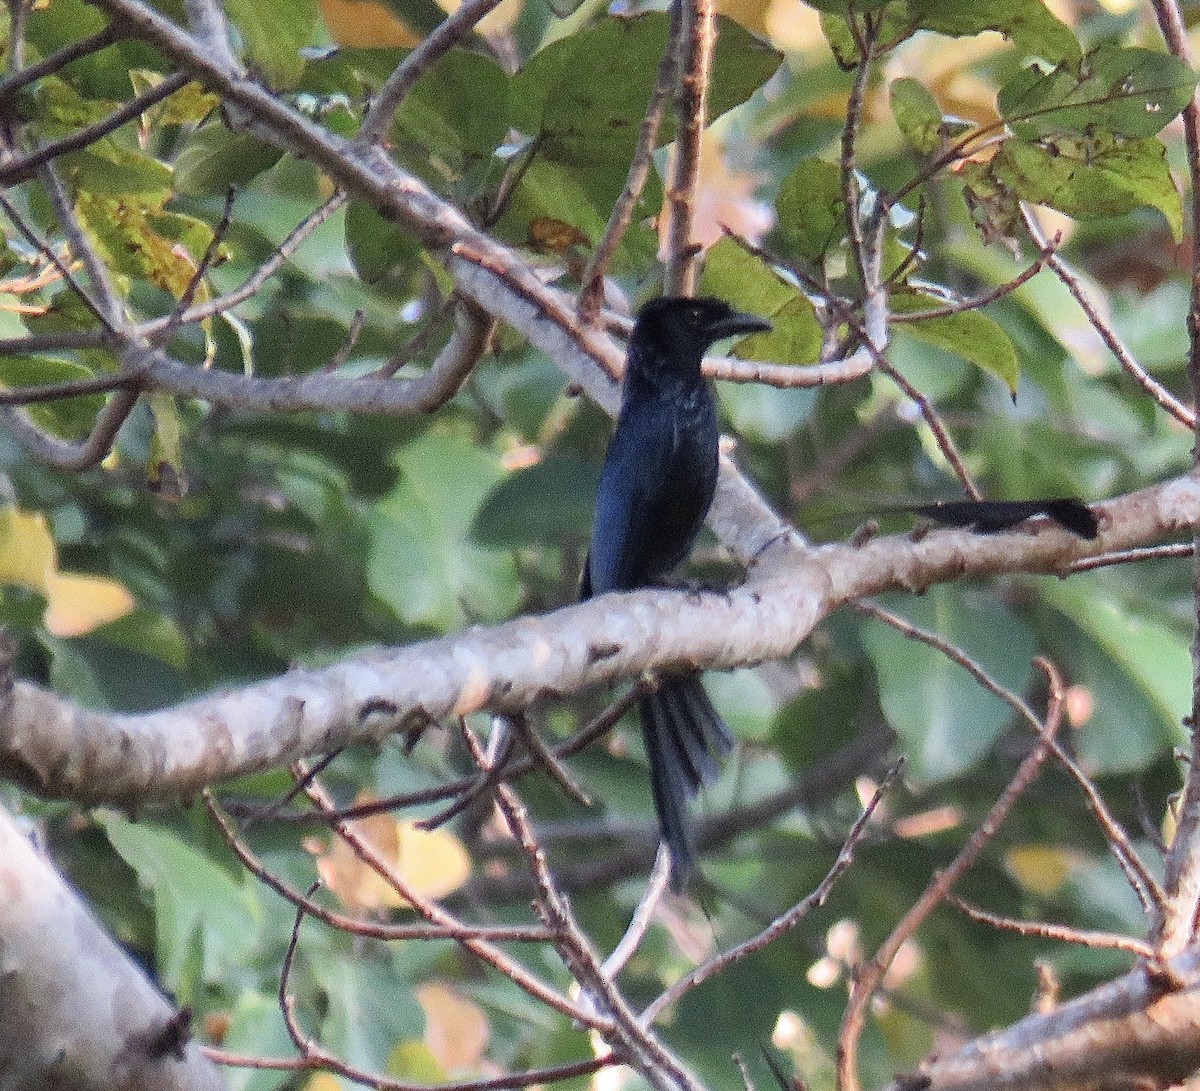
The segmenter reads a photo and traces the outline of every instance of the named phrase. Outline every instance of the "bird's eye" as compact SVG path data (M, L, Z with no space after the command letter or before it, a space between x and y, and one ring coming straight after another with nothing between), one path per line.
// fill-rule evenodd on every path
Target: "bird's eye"
M702 320L702 313L699 308L690 308L685 312L686 320L689 325L696 326L700 324Z

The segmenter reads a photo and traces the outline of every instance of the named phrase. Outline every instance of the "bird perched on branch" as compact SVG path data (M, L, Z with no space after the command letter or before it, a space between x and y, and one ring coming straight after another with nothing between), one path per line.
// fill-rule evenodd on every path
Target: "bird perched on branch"
M665 297L648 302L639 313L629 343L621 409L602 472L591 544L582 581L581 598L661 584L688 556L712 502L717 479L719 430L712 391L701 373L701 360L711 344L728 337L768 331L769 321L736 311L720 299ZM661 835L670 853L673 885L680 889L695 867L695 847L687 812L688 798L718 773L717 757L726 755L733 744L729 729L711 703L697 672L664 675L657 690L641 700L639 707Z

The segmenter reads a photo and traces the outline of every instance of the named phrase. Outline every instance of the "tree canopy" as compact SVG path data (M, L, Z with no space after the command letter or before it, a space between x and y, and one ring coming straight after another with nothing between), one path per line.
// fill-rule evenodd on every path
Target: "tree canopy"
M636 4L556 0L98 0L9 0L0 91L0 624L0 891L0 1088L700 1088L925 1089L1168 1086L1200 1068L1196 959L1200 817L1194 529L1200 519L1195 407L1200 389L1200 259L1194 246L1200 153L1189 7L1176 0L682 0ZM659 293L715 295L774 324L707 360L727 435L717 499L688 573L698 584L575 601L632 315ZM629 708L662 673L700 667L738 747L697 807L702 875L685 895L667 893L644 757ZM1081 497L1100 518L1095 542L1036 518L997 535L928 527L910 508L962 498Z

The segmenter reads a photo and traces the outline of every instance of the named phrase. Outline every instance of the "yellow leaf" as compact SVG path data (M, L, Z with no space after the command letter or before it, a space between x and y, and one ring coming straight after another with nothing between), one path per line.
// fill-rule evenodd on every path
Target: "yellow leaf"
M59 572L52 575L47 594L47 605L43 622L49 632L56 637L75 637L84 635L98 627L121 618L133 610L135 604L131 593L119 582L106 577Z
M1061 890L1080 861L1078 853L1045 845L1032 845L1015 846L1007 851L1005 860L1008 871L1027 891L1043 896L1052 896Z
M391 1076L413 1082L417 1081L433 1085L445 1082L447 1075L424 1042L414 1039L408 1039L397 1044L393 1049L388 1060L388 1072Z
M11 507L0 511L0 583L29 587L48 595L57 564L56 548L44 514L40 512L23 512Z
M524 0L504 0L475 25L478 33L485 37L506 33L514 27L524 7ZM461 0L437 0L438 5L449 14L453 14L461 5Z
M344 1091L344 1084L333 1074L326 1072L317 1072L303 1086L303 1091Z
M399 822L388 814L379 814L350 823L358 835L368 842L397 874L402 883L414 894L433 899L444 897L465 883L470 873L470 859L460 841L447 830L424 831L411 821ZM366 911L403 907L409 904L387 878L360 860L342 838L335 838L331 846L317 861L318 871L323 881L348 908ZM360 794L355 803L369 802L373 797Z
M483 1010L475 1003L444 983L430 982L418 986L415 991L417 999L426 1015L425 1043L442 1068L449 1073L477 1069L484 1055L490 1035L490 1026Z
M385 6L372 0L321 0L320 7L332 39L344 48L412 48L421 42L421 36L407 26Z

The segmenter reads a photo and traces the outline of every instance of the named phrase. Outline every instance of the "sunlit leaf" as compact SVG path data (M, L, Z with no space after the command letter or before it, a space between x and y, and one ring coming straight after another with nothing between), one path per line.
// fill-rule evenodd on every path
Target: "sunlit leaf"
M12 507L0 508L0 583L22 585L47 594L57 571L57 552L45 515L40 512L24 512Z
M1096 127L1128 137L1150 137L1157 133L1190 102L1198 76L1171 55L1138 48L1122 48L1105 45L1086 55L1077 72L1066 65L1047 70L1037 65L1024 69L1000 90L997 103L1011 126L1024 135L1060 132L1086 133Z
M1140 207L1152 207L1163 213L1177 242L1183 237L1182 205L1166 157L1166 150L1158 139L1118 139L1099 132L1091 137L1070 138L1060 137L1037 145L1014 139L1007 141L990 165L993 176L1024 200L1053 207L1079 219L1121 215Z
M474 1070L483 1059L490 1035L490 1024L482 1008L455 989L442 982L428 982L417 987L416 996L426 1016L425 1042L443 1070L449 1073Z
M51 576L46 593L47 604L43 622L50 635L61 637L77 637L125 616L133 610L135 603L132 595L122 584L108 577L56 572Z
M352 829L376 850L405 886L415 895L436 899L446 896L465 883L470 873L470 860L460 841L446 829L428 831L418 828L413 821L399 821L386 813L352 821ZM349 909L365 911L406 906L408 901L388 879L362 860L342 838L335 837L318 858L318 869L324 882ZM355 802L369 801L372 797L362 793Z
M386 6L373 0L320 0L320 9L333 40L344 47L386 48L390 47L411 48L420 42L421 34L409 26L395 13Z

